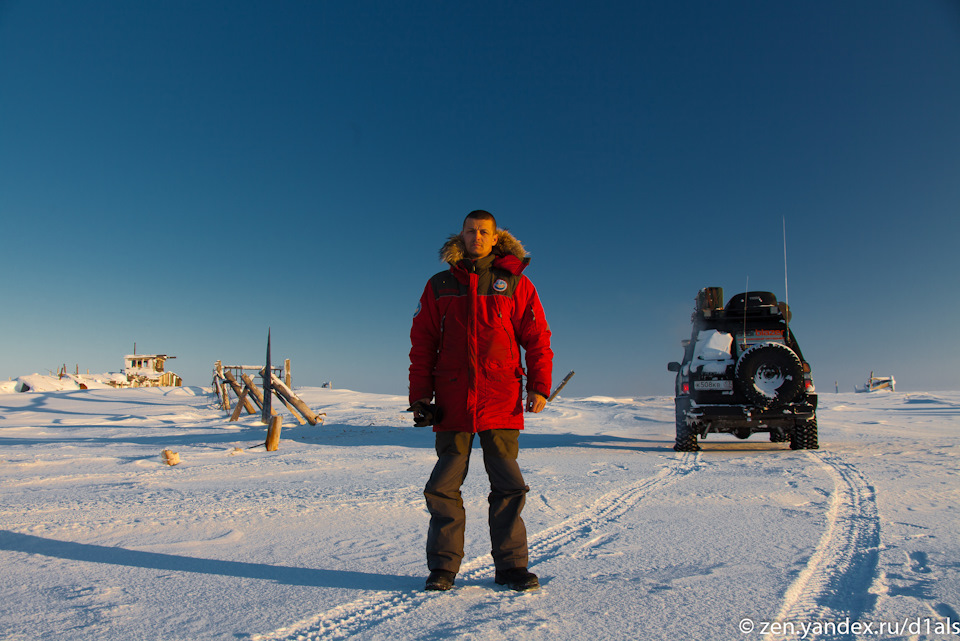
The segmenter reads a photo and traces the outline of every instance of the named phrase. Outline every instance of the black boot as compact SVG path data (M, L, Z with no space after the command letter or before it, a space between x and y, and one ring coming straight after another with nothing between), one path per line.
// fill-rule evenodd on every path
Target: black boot
M539 589L540 585L537 575L530 572L525 568L510 568L512 569L501 571L496 571L495 576L495 582L500 585L508 585L512 590L519 591L527 591Z
M425 590L430 591L446 591L453 588L456 573L443 570L432 570L426 582Z

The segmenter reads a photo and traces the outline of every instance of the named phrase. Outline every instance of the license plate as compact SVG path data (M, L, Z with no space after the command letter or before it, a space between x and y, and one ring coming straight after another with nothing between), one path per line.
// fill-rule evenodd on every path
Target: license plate
M707 390L730 391L733 389L733 382L730 380L701 380L699 381L694 381L694 389L699 390Z

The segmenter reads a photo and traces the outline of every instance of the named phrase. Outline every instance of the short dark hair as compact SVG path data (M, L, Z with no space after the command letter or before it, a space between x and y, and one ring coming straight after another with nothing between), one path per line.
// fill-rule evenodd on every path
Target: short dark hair
M485 210L473 210L464 218L464 226L468 219L481 220L487 220L492 221L495 232L498 229L495 217L489 212Z

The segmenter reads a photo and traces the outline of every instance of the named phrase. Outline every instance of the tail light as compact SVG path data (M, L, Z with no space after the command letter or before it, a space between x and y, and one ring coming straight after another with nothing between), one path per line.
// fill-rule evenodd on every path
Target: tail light
M802 370L804 374L804 384L806 393L811 393L815 392L815 386L813 380L812 381L811 369L808 363L804 362L802 364Z

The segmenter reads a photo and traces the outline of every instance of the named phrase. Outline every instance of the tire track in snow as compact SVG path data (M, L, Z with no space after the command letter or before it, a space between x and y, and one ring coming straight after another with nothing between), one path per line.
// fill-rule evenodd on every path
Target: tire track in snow
M876 596L868 593L875 577L878 563L880 539L880 523L874 488L857 468L837 454L824 452L805 453L833 478L835 487L827 513L826 529L804 569L787 590L775 620L779 623L788 623L840 621L848 616L852 619L871 609ZM782 637L771 636L770 641L792 636Z
M701 464L700 453L683 453L654 475L602 496L587 509L529 538L528 545L532 565L558 556L566 546L575 541L592 536L597 529L620 518L647 496L664 488L698 469ZM376 592L333 608L325 612L266 634L252 636L253 641L310 641L347 638L361 633L385 621L407 613L436 596L419 590L414 592ZM463 564L457 578L462 581L471 581L493 576L494 571L488 555L482 555Z
M625 489L604 495L588 509L569 518L559 524L537 534L528 544L531 560L539 562L556 557L565 546L578 539L590 537L596 529L619 518L647 496L668 486L699 468L701 464L700 453L685 453L655 475L632 484Z

